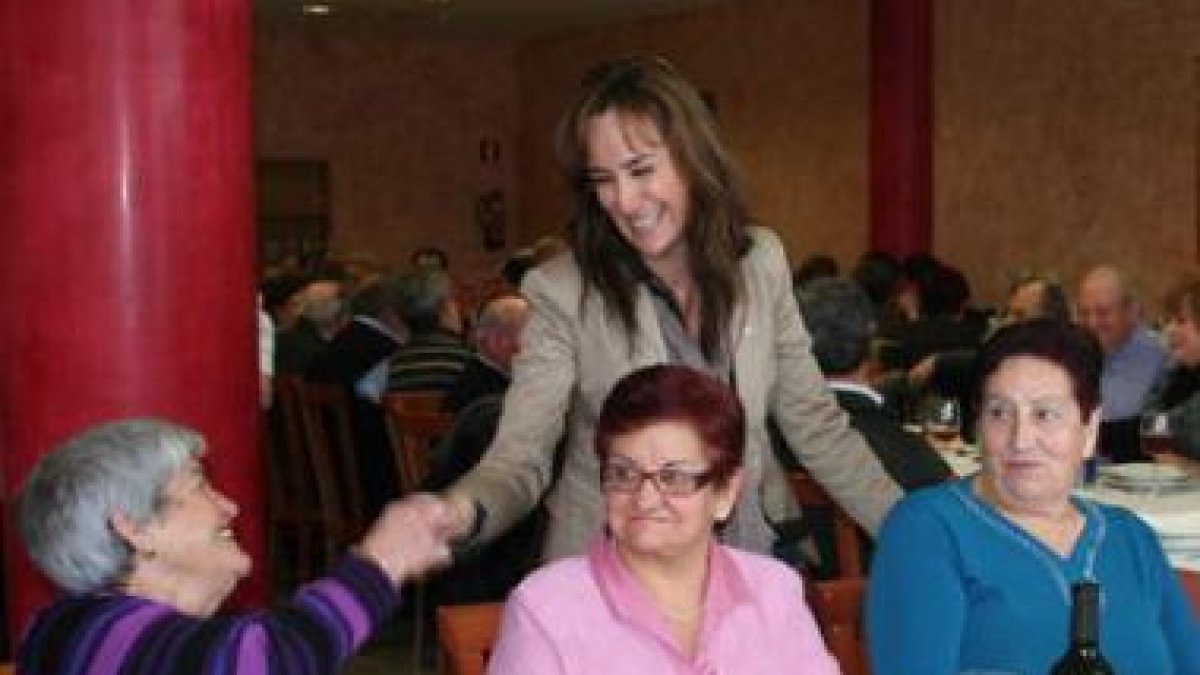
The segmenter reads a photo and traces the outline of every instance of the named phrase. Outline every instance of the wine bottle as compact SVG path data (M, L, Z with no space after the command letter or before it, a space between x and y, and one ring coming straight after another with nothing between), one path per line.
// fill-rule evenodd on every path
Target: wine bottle
M1091 581L1080 581L1072 585L1072 608L1069 646L1065 654L1058 660L1050 671L1050 675L1114 675L1114 671L1101 653L1099 647L1099 585Z

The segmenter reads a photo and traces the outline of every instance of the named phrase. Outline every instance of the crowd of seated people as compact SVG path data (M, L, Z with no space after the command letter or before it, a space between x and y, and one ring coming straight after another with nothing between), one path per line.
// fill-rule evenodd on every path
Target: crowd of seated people
M1006 451L997 434L983 439L986 465L981 476L957 481L936 451L905 427L922 395L962 398L970 430L987 410L969 366L1013 325L1051 333L1079 324L1070 337L1083 352L1098 343L1098 407L1077 398L1054 412L1077 417L1071 448L1079 461L1039 466L1050 478L1073 476L1081 460L1104 445L1101 420L1110 400L1138 399L1136 416L1152 398L1168 406L1179 429L1186 423L1187 373L1160 399L1128 375L1130 362L1140 364L1159 338L1144 329L1133 289L1112 266L1100 266L1080 278L1075 305L1052 277L1017 278L998 317L972 306L970 284L959 270L927 253L899 261L877 251L865 254L846 280L831 257L815 255L795 276L798 307L779 293L774 242L752 229L730 240L740 252L721 263L717 248L689 253L712 256L717 281L731 264L741 265L749 282L748 312L768 300L776 305L764 324L778 333L766 360L733 353L710 333L712 317L741 321L729 301L746 288L699 285L674 265L695 242L680 229L724 226L742 211L700 199L681 202L714 208L661 236L680 240L674 248L627 225L626 202L614 196L628 169L620 160L633 144L646 156L663 154L658 172L669 181L694 158L675 154L679 142L706 142L666 137L668 120L642 116L634 106L627 119L613 115L643 96L658 97L667 117L692 103L671 100L687 87L653 89L676 75L659 62L631 59L607 64L584 82L588 95L567 116L562 147L564 166L584 179L572 185L577 207L566 251L547 261L521 250L504 270L506 281L528 294L475 309L474 342L465 341L443 258L425 255L408 293L422 301L422 318L404 316L407 343L398 354L432 335L438 355L422 365L443 371L414 388L448 390L447 409L459 416L426 488L441 492L455 517L454 538L469 549L496 539L551 493L553 519L544 559L565 559L526 580L511 597L493 671L578 672L566 665L600 657L581 644L577 621L606 632L607 612L650 617L610 633L612 641L628 639L639 629L658 635L667 652L638 658L694 660L712 651L707 588L660 586L664 559L686 579L697 567L625 540L623 509L632 491L641 518L683 527L683 497L711 489L717 506L732 496L738 503L718 541L762 553L763 522L779 522L770 485L776 466L747 440L745 483L698 484L685 495L664 484L661 449L651 452L623 488L610 480L601 409L618 405L623 382L643 376L640 366L666 359L732 383L756 444L763 425L782 423L802 465L824 463L830 446L856 458L862 439L894 485L865 512L865 495L833 494L869 528L874 507L895 500L895 484L910 492L909 501L951 489L965 501L979 485L978 509L990 508L1040 542L1042 520L1025 521L1000 459ZM499 308L521 304L531 317L532 350L514 362L487 341ZM1066 553L1085 543L1096 507L1073 505L1056 516L1081 528L1051 541ZM1168 330L1182 364L1188 329L1182 309ZM404 370L421 371L394 356L388 389L404 389ZM1126 556L1151 545L1136 528L1118 543ZM875 630L882 644L897 618L885 608ZM596 587L596 599L572 594L570 607L556 605L564 585L582 594ZM1192 652L1171 647L1165 659L1191 666ZM1175 620L1164 628L1168 642L1194 626ZM1041 378L1045 373L1020 371L1016 391ZM889 573L897 546L882 547L883 576ZM711 186L685 183L675 189L705 195ZM1126 513L1103 510L1104 518L1125 524ZM617 597L605 596L614 578L625 588ZM828 398L823 401L812 375L823 376ZM758 394L759 374L778 387ZM1165 367L1163 359L1148 378L1152 387ZM600 533L607 539L590 545L587 536ZM804 658L821 664L820 649ZM904 588L920 597L922 583Z
M1199 472L1200 384L1200 329L1192 320L1200 306L1200 283L1188 276L1173 286L1164 303L1162 335L1148 328L1136 295L1117 268L1103 264L1079 277L1074 304L1052 275L1024 274L1015 278L999 311L992 319L969 304L970 292L965 276L928 254L902 262L875 252L864 255L850 276L842 277L833 258L816 255L794 278L798 309L812 338L812 352L840 406L892 478L908 492L943 484L950 494L983 484L978 510L989 508L987 486L1005 477L988 467L977 483L956 482L942 458L911 425L914 402L926 395L960 397L971 415L986 414L970 374L981 348L999 328L1046 317L1064 325L1077 321L1100 348L1098 400L1113 399L1115 408L1136 399L1124 412L1126 421L1149 409L1167 412L1179 455L1163 459ZM305 371L312 377L329 377L330 364L339 362L337 345L368 328L382 328L373 357L360 352L359 367L340 380L361 394L404 387L395 355L418 334L433 335L438 354L429 359L440 378L432 387L447 392L445 408L457 417L452 431L440 444L426 488L435 492L452 484L483 456L494 438L529 306L518 290L522 277L539 262L523 249L501 271L511 292L498 294L462 312L453 303L452 285L441 264L388 277L345 299L345 318ZM438 603L503 601L538 564L543 524L539 507L509 538L457 552L454 568L437 577L434 597ZM565 631L569 615L534 600L548 582L535 575L518 593L509 611L493 672L515 672L513 662L528 664L561 650L574 651L570 636L541 636L531 644L528 624L541 625L538 612L548 611ZM903 594L898 599L872 603L873 645L891 644L895 626L905 625ZM887 536L874 600L891 593L892 567L910 560L911 536ZM1088 542L1088 518L1121 519L1122 514L1087 506L1079 512L1082 525L1072 547ZM925 647L918 645L907 651L921 668L941 668ZM369 370L379 377L380 353L391 373L386 385L365 386ZM321 311L294 311L321 336ZM1164 627L1167 642L1195 627L1185 622ZM1064 613L1048 613L1055 625L1037 631L1044 636L1061 632ZM1096 447L1113 442L1104 431L1112 426L1097 419ZM802 572L823 578L830 570L809 559ZM1170 645L1168 658L1185 663L1195 656ZM330 290L318 284L314 296L319 306ZM901 586L926 598L925 584ZM471 316L469 336L462 333L462 315ZM897 555L892 539L909 541ZM690 644L672 635L676 648L687 649ZM1006 508L992 506L1000 518L1009 518ZM975 610L968 604L958 616L969 617ZM1023 536L1039 537L1036 526ZM301 284L302 298L312 290ZM875 672L892 672L878 664Z
M1161 410L1178 443L1163 459L1195 471L1200 461L1200 281L1182 279L1166 298L1166 344L1145 324L1132 285L1112 266L1098 266L1080 278L1072 316L1061 288L1046 277L1014 284L1001 318L975 309L965 275L927 253L899 261L881 252L866 253L846 280L831 257L817 255L793 278L777 235L753 225L736 170L702 95L663 59L637 56L607 62L589 73L560 128L559 149L575 206L566 241L548 240L513 257L500 272L508 292L464 308L444 250L416 250L404 271L326 266L313 275L283 274L263 284L263 304L276 324L273 372L342 387L354 405L356 451L387 458L381 403L389 392L438 391L454 423L433 456L425 494L399 496L384 466L362 464L377 520L330 573L298 591L281 609L222 617L215 612L251 565L229 528L239 509L206 480L198 459L207 449L197 433L163 420L124 420L96 426L51 452L22 482L20 530L35 563L66 592L36 616L17 654L23 672L100 675L148 672L335 672L395 610L402 583L455 562L435 584L438 602L507 601L488 672L541 675L607 672L835 673L840 669L804 597L805 574L771 556L780 523L797 514L779 451L828 490L830 502L879 539L868 582L865 637L874 673L1045 672L1066 644L1071 584L1099 583L1104 597L1100 646L1120 672L1200 673L1200 628L1154 533L1125 509L1096 504L1071 493L1082 465L1109 443L1104 429ZM904 427L913 402L929 392L963 398L983 456L978 474L956 478L930 444Z

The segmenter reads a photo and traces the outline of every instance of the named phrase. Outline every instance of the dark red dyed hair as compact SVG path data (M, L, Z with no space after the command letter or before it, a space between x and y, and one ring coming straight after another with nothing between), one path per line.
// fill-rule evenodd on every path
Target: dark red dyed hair
M744 413L739 400L726 384L703 372L681 365L656 365L634 371L618 381L603 404L595 432L595 450L601 462L607 460L613 439L639 431L653 424L670 421L684 424L695 431L699 438L715 485L723 487L742 464L745 435Z

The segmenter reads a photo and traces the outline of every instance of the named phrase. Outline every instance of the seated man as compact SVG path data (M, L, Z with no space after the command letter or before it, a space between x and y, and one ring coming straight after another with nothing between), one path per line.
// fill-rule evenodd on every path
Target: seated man
M1036 274L1028 274L1020 277L1011 285L1002 319L1005 324L1037 318L1051 318L1062 321L1071 321L1069 301L1064 290L1058 282L1047 276Z
M404 328L399 319L391 281L377 280L359 290L348 302L351 319L343 325L326 347L314 357L305 375L308 381L337 385L347 392L350 403L351 428L368 513L376 513L398 493L390 442L380 401L387 383L390 359L401 345Z
M477 352L448 393L444 405L447 411L455 413L455 425L450 435L439 444L438 455L432 462L431 473L427 481L429 489L440 490L458 479L475 465L492 441L499 420L503 397L509 385L513 358L520 349L521 332L528 318L529 308L526 300L517 295L504 295L488 301L481 310L475 332Z
M483 302L473 331L475 354L448 392L445 407L448 411L457 413L478 399L491 395L502 395L507 388L511 373L512 360L520 348L521 333L528 318L529 308L526 300L515 294L504 294Z
M1101 406L1102 416L1100 451L1114 461L1135 461L1142 458L1138 445L1137 420L1148 402L1150 394L1168 367L1168 355L1163 340L1142 322L1140 303L1128 282L1115 267L1099 266L1086 273L1079 282L1076 300L1078 322L1096 337L1104 353L1101 387Z
M1010 286L1004 309L1000 319L1000 325L1039 318L1050 318L1067 322L1071 321L1070 306L1064 290L1058 282L1047 276L1028 274L1020 277ZM931 354L907 372L908 386L918 389L927 388L942 397L958 399L964 406L968 403L966 393L970 385L970 370L978 349L969 348Z
M456 413L454 427L438 447L425 488L432 491L441 490L473 468L491 444L500 418L504 394L509 385L512 361L521 346L521 333L529 314L528 303L519 295L503 295L483 304L475 331L477 353L446 398L446 409ZM438 577L434 587L439 605L503 600L511 589L538 563L545 512L539 507L507 533L481 550L458 556L454 567Z
M460 336L462 324L457 303L453 296L450 278L443 272L435 270L421 270L401 275L396 285L397 301L403 323L409 331L409 339L392 357L388 386L390 391L448 391L457 380L472 357L472 352Z
M890 476L907 491L941 482L952 476L949 467L924 439L905 430L901 421L885 409L883 397L873 389L868 377L870 344L874 331L872 305L863 291L852 281L835 278L813 280L797 294L802 315L813 339L813 353L840 405L849 414L852 426L862 434Z
M871 386L870 342L874 334L874 311L867 296L856 283L844 279L828 278L813 281L803 286L797 293L800 309L813 340L813 353L840 405L850 417L850 425L860 432L891 478L907 491L944 481L952 476L952 472L942 458L923 438L904 429L900 418L885 404L883 396ZM808 573L818 579L832 577L833 543L833 522L826 514L805 512L803 521L816 546L819 562L806 552Z

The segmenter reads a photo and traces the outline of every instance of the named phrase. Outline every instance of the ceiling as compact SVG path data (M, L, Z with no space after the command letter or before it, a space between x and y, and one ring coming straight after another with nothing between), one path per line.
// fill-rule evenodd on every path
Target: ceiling
M301 9L306 0L253 0L256 21L269 24L296 23L324 24L331 26L368 26L432 36L508 38L542 35L698 8L732 0L319 0L331 6L331 13L325 17L306 16Z

